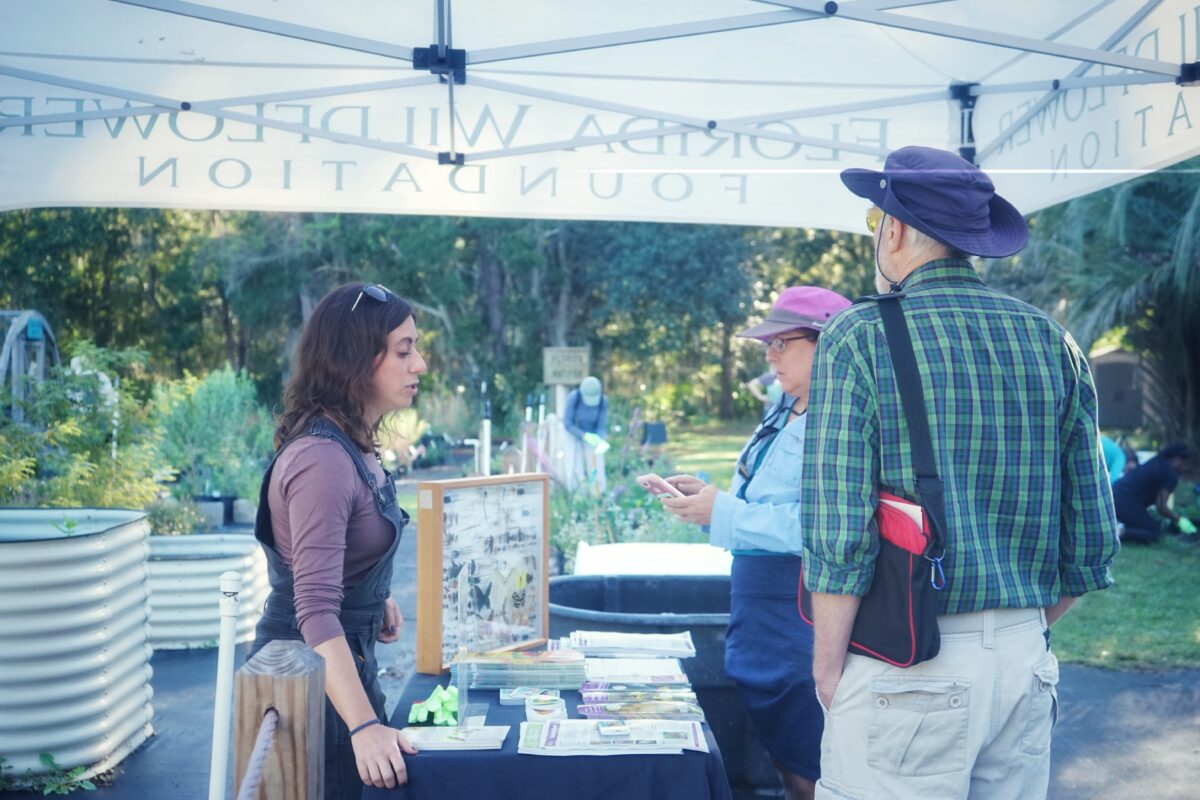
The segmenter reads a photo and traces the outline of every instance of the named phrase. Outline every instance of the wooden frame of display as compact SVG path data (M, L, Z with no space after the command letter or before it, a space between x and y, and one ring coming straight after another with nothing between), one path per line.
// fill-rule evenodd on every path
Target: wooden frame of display
M549 547L549 476L539 473L524 473L499 476L418 482L417 637L416 672L436 675L449 668L448 646L456 646L460 630L465 632L471 652L517 650L544 644L548 637L549 621L547 568ZM518 599L529 617L528 637L495 636L481 640L457 622L465 603L481 604L485 599L492 614L505 608L515 612ZM516 575L514 586L496 584L510 578L493 570L488 573L487 592L479 588L485 580L468 578L468 598L462 598L460 576L465 569L477 575L493 567L496 559L509 567L509 575L520 566L526 578ZM485 504L495 503L522 516L517 527L507 527L495 518L489 518L479 506L480 493ZM466 503L468 520L446 511L447 498ZM453 621L446 619L445 609L452 601L461 609ZM488 539L504 538L505 544L497 552ZM476 629L496 624L494 618L476 622ZM457 553L462 562L447 561L448 554ZM488 497L492 486L500 490L497 496ZM520 591L510 591L519 582ZM457 567L454 577L447 576ZM447 536L453 537L447 548ZM529 608L531 599L537 608Z

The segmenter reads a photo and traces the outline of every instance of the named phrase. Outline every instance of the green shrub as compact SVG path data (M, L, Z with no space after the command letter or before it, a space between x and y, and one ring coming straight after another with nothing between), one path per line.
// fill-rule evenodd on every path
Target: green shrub
M24 423L17 423L0 414L0 447L7 457L0 464L0 503L44 507L111 507L140 508L154 499L159 490L155 477L159 470L153 427L148 423L145 408L122 386L121 375L145 357L140 351L101 349L85 341L72 347L73 365L53 370L48 381L28 387Z
M185 535L193 533L203 528L205 520L195 503L186 498L163 497L156 500L146 507L150 527L153 534L160 535Z
M157 452L180 475L173 492L180 498L221 495L256 498L265 465L272 452L274 426L269 414L256 400L254 384L247 374L226 367L201 377L187 375L181 380L157 385L152 396L153 419L162 432Z

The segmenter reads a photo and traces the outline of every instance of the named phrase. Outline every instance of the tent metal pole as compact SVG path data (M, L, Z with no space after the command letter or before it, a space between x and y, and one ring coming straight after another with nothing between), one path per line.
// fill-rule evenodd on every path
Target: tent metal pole
M736 122L746 124L769 121L799 119L834 115L866 110L889 108L950 99L950 91L945 89L936 91L920 93L898 97L800 109L793 109L754 116L737 118Z
M824 18L824 12L801 9L728 17L671 25L660 26L579 37L476 50L468 54L468 64L479 64L640 43L807 21ZM875 8L907 7L945 0L858 0L864 7Z
M1070 31L1117 0L1101 0L1072 19L1056 30L1043 37L1049 41L1054 41L1064 34ZM982 84L993 76L1000 73L1031 54L1021 51L983 75L975 78L975 83Z
M695 133L708 133L710 128L691 125L677 125L665 127L598 136L583 136L570 139L524 146L476 152L465 156L468 162L525 155L591 146L617 143ZM889 152L882 148L873 148L848 142L748 127L732 122L721 123L717 131L810 146L830 150L842 150L883 157Z
M411 62L412 58L412 48L283 22L252 15L222 10L181 0L109 0L118 3L207 21L324 45Z
M251 105L258 103L275 102L392 90L436 84L437 80L433 76L424 75L412 78L324 87L258 95L216 99L209 101L192 102L192 110L214 107L218 108Z
M835 16L867 23L1026 51L1064 58L1178 77L1180 73L1180 65L1125 55L1104 50L1050 42L1039 39L990 31L954 24L913 18L891 13L862 9L850 4L843 7L835 4ZM779 4L800 10L819 11L829 4L807 0L776 0Z
M449 159L449 164L459 164L461 160L457 151L456 142L456 113L454 93L455 78L453 74L446 76L448 97ZM437 0L442 7L446 29L446 41L451 48L453 44L452 33L452 24L450 0ZM441 44L440 49L442 59L446 57L446 44Z
M445 0L434 0L435 27L437 38L437 42L439 59L444 61L446 57L447 40L446 29L447 18Z
M154 106L162 106L169 114L182 110L249 124L292 132L332 141L407 155L436 161L438 157L436 153L397 143L392 143L358 137L298 124L284 122L254 115L220 109L207 106L196 108L186 101L179 101L61 77L0 66L0 73L27 80L83 90L117 98L142 101Z
M978 151L977 158L980 163L998 149L1018 130L1046 106L1061 90L1053 89L1047 93L1027 111L994 138L988 146ZM1143 6L1115 31L1099 46L1103 49L1113 47L1160 4L1162 0L1148 0ZM1093 65L1089 63L1077 65L1068 77L1082 77Z
M658 129L619 133L599 136L581 136L566 140L561 140L517 147L503 148L473 153L467 156L467 161L477 161L533 154L630 141L666 136L678 135L699 132L694 126L677 125Z
M218 109L207 109L199 112L206 115L249 124L296 133L303 135L361 147L406 155L433 161L438 161L438 153L401 144L371 139L314 128L300 124L284 122L242 113Z
M185 106L184 101L128 90L118 89L114 87L77 80L65 77L0 65L0 75L6 75L27 81L77 89L88 92L129 100L135 100L156 106L163 106L171 110L179 110Z
M708 128L710 119L653 110L635 106L528 87L474 75L471 80L472 85L573 105L600 110L673 122L697 128Z
M1072 77L986 86L977 86L972 89L972 94L979 96L997 94L1065 90L1079 88L1143 85L1175 82L1169 76L1161 75L1131 74L1127 73L1092 77Z
M178 109L164 106L141 106L126 108L46 115L38 115L22 117L0 117L0 129L14 127L21 127L35 125L47 125L70 122L86 121L99 119L103 120L166 113L170 113Z
M275 93L268 95L225 98L190 103L190 110L197 111L263 103L412 87L437 83L431 75L406 79ZM165 105L160 103L142 107L129 107L25 117L0 117L0 127L15 127L19 125L36 125L145 115L178 111L181 104ZM102 94L124 98L124 90L108 87L93 86L88 88L103 89ZM64 79L46 75L44 82L54 85L65 85ZM0 66L0 74L6 73L6 68Z
M890 149L856 144L855 143L787 133L726 122L722 122L717 130L725 132L731 132L753 137L816 147L820 149L837 150L875 156L883 158L889 154Z

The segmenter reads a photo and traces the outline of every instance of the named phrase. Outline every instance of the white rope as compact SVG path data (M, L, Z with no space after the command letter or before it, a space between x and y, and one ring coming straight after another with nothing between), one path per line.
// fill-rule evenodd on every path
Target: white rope
M273 741L279 715L275 708L268 708L264 715L242 783L237 796L237 800L253 800L257 797L266 755Z

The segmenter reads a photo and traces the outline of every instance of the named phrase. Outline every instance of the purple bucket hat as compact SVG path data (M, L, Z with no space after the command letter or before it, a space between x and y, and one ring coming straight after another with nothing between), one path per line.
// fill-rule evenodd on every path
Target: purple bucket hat
M780 294L762 323L736 333L738 337L751 338L767 341L784 332L800 329L822 330L829 321L841 311L851 306L851 301L834 291L810 286L785 288Z
M840 178L851 192L872 202L886 213L943 243L973 255L996 258L1014 254L1024 247L1028 238L1027 224L1018 210L996 193L992 181L981 169L953 153L933 148L911 146L898 149L887 157L883 171L854 168L843 170Z

